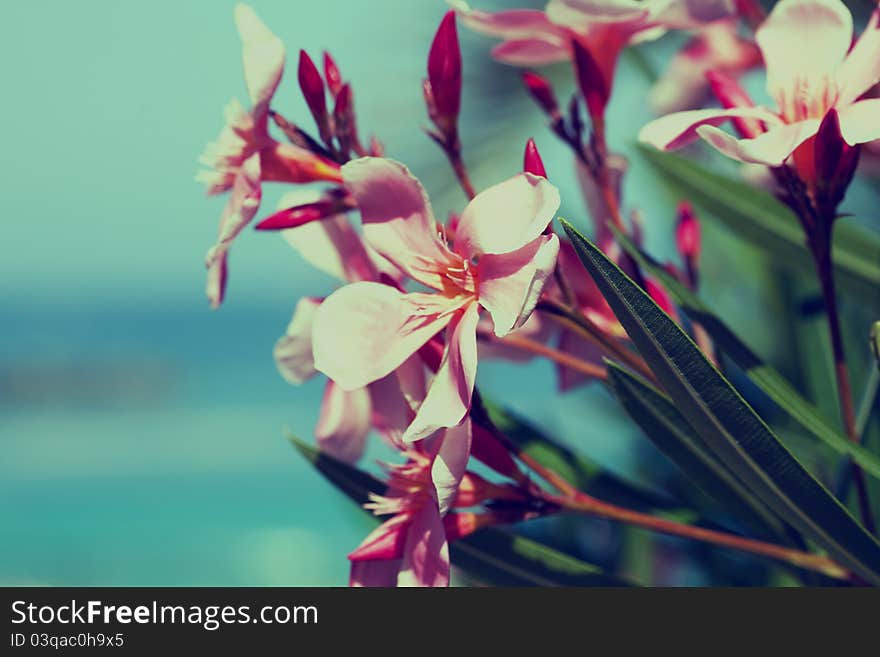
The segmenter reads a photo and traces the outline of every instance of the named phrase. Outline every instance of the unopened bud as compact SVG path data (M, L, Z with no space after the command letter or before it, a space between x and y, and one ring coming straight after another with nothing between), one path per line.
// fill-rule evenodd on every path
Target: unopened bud
M512 486L505 484L495 484L468 470L462 478L452 507L465 508L476 506L491 500L505 500L520 501L524 499L522 491Z
M321 220L353 209L355 204L352 198L347 196L344 190L340 188L329 193L326 198L310 203L303 204L278 211L256 224L255 229L263 231L281 230L298 227L314 221Z
M522 75L522 79L531 96L547 115L554 121L558 119L560 115L558 104L553 88L549 81L543 77L533 72L526 71Z
M444 134L449 135L454 132L460 108L462 81L462 62L456 27L455 11L448 11L442 20L433 40L428 57L427 69L431 92L436 113L436 125Z
M735 78L719 71L707 71L706 76L713 93L723 108L727 109L741 107L754 107L754 103ZM766 131L762 122L756 119L750 119L737 117L731 119L735 128L742 138L754 138Z
M328 121L324 83L318 70L311 58L304 50L300 50L298 70L298 80L303 96L318 127L322 138L326 141Z
M327 85L331 94L335 99L343 85L341 75L337 65L329 53L325 51L323 54L324 72Z
M523 171L540 177L547 178L546 171L540 155L534 141L531 137L526 144L524 155Z
M610 95L609 81L606 80L604 74L590 51L576 39L572 41L574 56L575 70L578 84L581 94L585 101L591 118L594 124L601 123L604 119L604 114Z

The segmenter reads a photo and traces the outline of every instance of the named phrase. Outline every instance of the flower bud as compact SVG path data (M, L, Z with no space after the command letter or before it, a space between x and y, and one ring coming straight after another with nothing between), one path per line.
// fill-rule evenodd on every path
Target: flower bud
M576 76L579 88L586 104L591 118L594 124L598 124L604 121L604 114L610 95L609 86L601 69L593 56L587 48L576 39L572 41Z
M299 205L284 209L273 214L256 224L255 229L263 231L272 230L281 230L298 227L311 222L349 211L355 207L354 200L346 195L345 190L338 188L330 192L323 198L314 202Z
M555 121L559 118L560 114L557 100L554 91L550 82L543 77L533 72L526 71L522 75L522 79L528 91L536 102L549 117Z
M324 83L319 72L311 58L304 50L300 50L298 70L298 79L301 91L312 115L319 129L322 139L326 140L328 124L328 119Z
M813 144L813 163L816 183L821 191L821 201L833 209L838 205L843 198L855 172L860 150L858 146L853 147L847 144L841 133L838 112L833 108L827 112L820 125Z
M326 50L323 54L324 72L325 77L330 93L335 98L339 93L343 85L340 72L334 60Z
M746 92L734 78L719 71L707 71L706 76L713 93L721 105L726 109L740 107L753 107L754 103ZM765 132L762 122L756 119L732 118L732 122L736 130L744 138L753 138Z
M437 117L435 121L437 127L447 136L454 132L460 108L462 81L462 62L456 27L455 11L448 11L442 20L429 50L427 69L429 82Z
M524 154L523 171L540 177L547 178L546 170L534 141L531 137L527 142Z
M676 229L676 242L679 254L686 260L690 260L695 262L699 259L701 248L701 234L700 225L691 205L686 201L681 201L678 206L678 221Z
M491 500L500 500L523 501L524 497L521 490L508 484L495 484L472 472L468 471L463 476L452 506L458 508L466 508L476 506Z
M482 426L475 423L472 426L472 441L471 452L472 456L495 471L516 481L522 482L524 477L510 453L498 439Z

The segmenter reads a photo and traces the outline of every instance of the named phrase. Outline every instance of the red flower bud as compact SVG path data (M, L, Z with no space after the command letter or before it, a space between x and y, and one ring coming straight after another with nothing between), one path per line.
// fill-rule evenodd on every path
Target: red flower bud
M841 133L838 112L833 108L827 112L820 125L814 140L812 150L815 182L822 192L820 200L830 207L835 208L839 204L852 180L858 160L860 150L858 146L848 146Z
M516 481L522 481L524 477L510 453L499 440L483 427L475 423L472 426L472 440L471 455L500 474L508 477Z
M524 154L523 171L540 177L547 178L546 170L534 141L531 137L527 142Z
M524 497L522 490L508 484L496 484L475 473L468 471L463 476L459 486L453 506L457 508L466 508L476 506L491 500L523 501Z
M343 84L340 72L334 60L329 53L325 51L323 55L324 71L326 82L332 96L336 97L341 89Z
M255 226L255 230L281 230L298 227L311 222L327 218L354 208L355 204L351 198L346 196L345 191L341 189L331 191L326 198L313 202L287 208L277 212L262 220Z
M550 82L543 77L533 72L526 71L522 75L522 79L532 97L545 113L555 120L559 115L559 109L557 100L554 91Z
M437 127L446 134L450 134L455 126L460 108L462 81L462 62L456 27L455 11L448 11L442 20L432 43L428 57L427 71L437 115Z
M678 251L682 258L695 264L699 258L701 250L701 232L700 225L691 205L686 201L681 201L678 206L678 222L676 228L676 243Z
M713 93L724 108L747 107L753 107L754 103L747 93L733 77L719 71L707 71L706 76ZM762 122L756 119L733 118L732 123L739 134L744 138L754 138L766 131Z
M588 49L576 39L572 41L576 76L581 93L586 103L590 116L594 123L601 123L604 119L604 114L610 95L609 83L595 59Z
M327 112L324 83L319 72L311 58L304 50L300 50L298 70L298 80L302 93L319 129L323 133L327 123Z

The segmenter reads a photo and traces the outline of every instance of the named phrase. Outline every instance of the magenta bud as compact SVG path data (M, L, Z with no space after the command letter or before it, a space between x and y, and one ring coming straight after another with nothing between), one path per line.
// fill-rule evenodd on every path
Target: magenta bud
M706 76L713 94L725 109L741 107L753 107L754 103L735 78L715 70L706 72ZM762 123L755 119L733 118L732 123L742 138L754 138L766 131Z
M546 114L553 118L559 117L559 112L558 103L554 91L550 82L543 77L533 72L526 71L522 75L522 79L527 89L533 98Z
M311 58L304 50L300 50L298 70L298 81L305 100L317 124L321 130L327 121L327 112L324 83L318 70Z
M294 228L338 214L345 212L355 207L354 201L346 195L344 190L340 188L331 191L326 198L313 202L284 209L273 214L256 224L255 229L262 231L270 231Z
M701 248L701 230L699 222L690 203L686 201L681 201L678 206L678 220L676 228L676 244L679 253L686 262L695 265L699 259Z
M816 134L813 145L813 162L815 170L815 182L823 192L821 200L833 207L837 206L843 198L855 172L860 150L858 146L849 146L841 134L838 112L833 107L825 115Z
M324 72L326 82L332 96L336 97L341 89L343 84L340 72L334 60L326 50L323 54Z
M489 431L480 425L473 423L471 452L474 457L495 471L516 481L522 481L523 475L507 448Z
M336 97L336 102L334 108L334 117L339 121L348 119L351 115L352 111L352 94L350 84L344 84L340 89Z
M540 155L533 139L531 137L526 144L524 155L523 171L540 177L547 178L546 171Z
M604 74L590 51L576 39L572 41L576 76L579 88L587 106L590 116L594 123L601 123L604 119L604 114L610 95L610 90Z
M460 108L462 81L462 62L456 27L455 12L450 10L443 18L432 42L428 57L427 72L437 117L437 127L447 135L454 130Z

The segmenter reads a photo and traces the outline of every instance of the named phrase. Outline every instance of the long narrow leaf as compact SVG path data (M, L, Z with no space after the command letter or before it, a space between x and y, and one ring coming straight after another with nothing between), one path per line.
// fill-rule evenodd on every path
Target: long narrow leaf
M667 396L636 375L616 364L608 362L609 383L623 406L654 444L682 470L687 477L732 515L750 527L765 539L781 541L793 546L802 547L802 543L790 534L790 530L721 463L715 458L700 436L693 431Z
M682 414L721 460L757 496L776 511L777 515L828 551L838 561L869 582L880 585L880 545L821 484L803 467L723 376L719 373L675 322L642 290L596 247L566 222L562 222L580 258L638 349Z
M803 397L785 377L751 350L721 319L705 306L698 296L683 285L662 266L636 246L626 235L615 229L618 242L643 268L662 283L673 299L690 318L702 325L723 352L727 354L762 391L766 394L801 427L838 453L850 457L872 476L880 479L880 459L862 446L852 442L827 423L816 406Z

